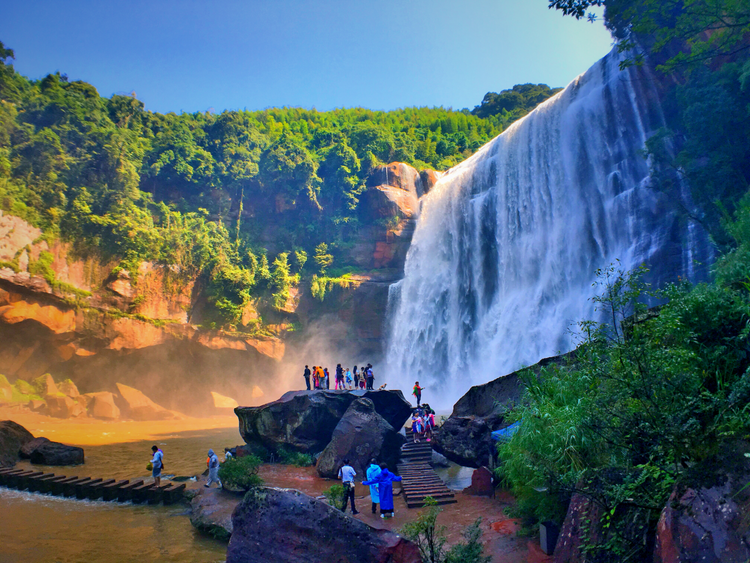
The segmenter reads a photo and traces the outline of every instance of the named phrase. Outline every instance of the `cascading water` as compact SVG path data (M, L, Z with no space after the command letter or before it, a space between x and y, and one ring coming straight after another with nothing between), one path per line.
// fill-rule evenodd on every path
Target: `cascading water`
M595 271L618 260L622 268L631 269L645 262L651 269L651 281L658 284L681 277L696 280L713 257L706 235L695 225L680 218L670 196L650 188L649 164L642 154L646 140L664 125L654 80L645 68L619 69L620 56L614 50L566 88L445 175L425 198L407 259L404 279L390 287L386 365L387 380L404 387L417 380L428 389L425 400L443 407L451 406L466 389L572 348L575 341L570 329L579 321L594 318L593 302ZM686 192L681 195L683 205L691 206Z

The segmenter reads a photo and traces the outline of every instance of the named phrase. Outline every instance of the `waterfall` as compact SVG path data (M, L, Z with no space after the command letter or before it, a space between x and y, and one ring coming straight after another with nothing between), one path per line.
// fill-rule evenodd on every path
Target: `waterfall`
M485 382L575 347L572 331L577 322L594 317L595 271L617 261L628 270L644 263L651 268L650 281L658 285L680 277L694 280L702 277L713 256L705 232L679 215L673 200L680 197L684 206L691 207L686 188L681 194L663 194L650 186L649 164L643 154L646 140L665 124L655 83L646 67L619 70L621 56L614 50L561 92L518 121L466 161L448 171L421 201L421 212L405 264L404 279L392 286L389 294L385 372L393 387L409 388L416 379L426 388L425 401L448 408L472 385Z

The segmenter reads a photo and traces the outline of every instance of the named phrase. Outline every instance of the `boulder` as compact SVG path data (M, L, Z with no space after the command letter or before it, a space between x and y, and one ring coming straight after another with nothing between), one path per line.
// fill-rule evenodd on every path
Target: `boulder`
M491 438L491 432L502 429L510 424L505 419L505 413L520 401L525 388L520 374L527 370L520 370L495 379L485 384L473 386L455 403L452 414L437 430L432 443L434 449L456 463L477 468L486 465L492 466L489 459L495 456L495 445ZM544 359L526 369L537 375L543 368L550 366L567 366L575 362L575 351L569 353Z
M43 444L50 442L49 438L41 437L37 437L22 446L19 452L19 457L22 459L30 459L31 455L37 448Z
M4 375L0 374L0 404L6 404L12 402L13 396L13 388L12 386Z
M400 391L363 391L290 391L276 401L257 407L239 407L234 410L238 417L240 432L246 443L258 443L269 449L275 450L281 445L305 453L317 453L324 449L331 439L334 429L352 402L361 396L371 400L377 412L394 428L400 429L410 414L410 406Z
M109 392L86 393L88 413L93 418L108 420L120 419L120 409L117 407L114 394Z
M563 526L560 532L554 552L554 563L585 563L592 560L586 554L586 545L596 545L604 538L598 525L602 520L604 508L594 500L581 494L577 493L572 496L564 522Z
M79 390L73 381L69 379L67 379L57 384L57 389L62 393L70 398L75 399L80 396Z
M60 392L54 381L54 380L50 374L45 374L33 380L32 384L37 394L41 396L52 395L59 395Z
M219 488L207 488L199 487L190 502L191 511L190 516L191 524L200 531L222 541L229 541L233 531L232 514L242 497Z
M745 444L738 444L719 458L710 460L700 466L692 468L691 473L687 480L688 486L674 489L658 521L653 562L658 563L745 563L750 560L750 520L747 515L750 504L750 458L750 448ZM697 474L701 476L697 479L693 477Z
M431 458L430 465L434 468L440 467L441 468L445 468L450 467L450 461L443 455L433 450L431 453Z
M79 465L84 463L84 450L79 447L71 446L56 442L47 441L42 443L31 452L30 457L31 464L36 464L52 466L58 466Z
M463 493L475 496L482 496L493 497L495 493L495 488L493 482L493 473L486 467L483 466L474 470L472 476L471 485L462 491L465 492Z
M85 414L85 408L77 401L65 395L60 394L56 395L45 395L46 407L46 414L53 417L60 418L71 418L78 417Z
M330 442L317 459L316 470L321 477L336 478L343 459L348 459L359 477L364 476L372 458L387 463L389 467L396 468L400 454L400 449L404 442L404 437L400 434L381 416L376 412L375 405L371 399L364 397L353 401L334 430Z
M218 409L233 409L239 406L238 402L230 397L225 396L215 392L211 391L214 407ZM253 390L253 397L255 397L255 389L257 389L257 385ZM262 390L258 389L261 393L262 396Z
M392 532L375 529L361 521L348 516L324 502L315 499L295 490L263 487L253 491L245 497L234 512L232 519L233 529L227 552L227 563L308 563L312 561L344 563L422 563L417 545Z
M20 450L24 445L34 439L33 435L20 425L10 420L0 421L0 467L6 467L13 466L18 459Z
M138 421L161 420L178 419L177 415L154 402L139 390L120 383L115 383L119 392L120 407L122 411L127 417Z
M28 408L35 412L42 412L46 410L46 402L41 399L33 399L28 402Z

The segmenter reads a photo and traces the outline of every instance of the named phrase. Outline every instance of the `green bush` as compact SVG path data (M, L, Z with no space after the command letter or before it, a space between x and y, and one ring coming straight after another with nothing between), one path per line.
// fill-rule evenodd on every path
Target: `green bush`
M340 509L342 505L344 497L344 488L342 484L335 484L325 491L323 493L327 500L330 505Z
M282 446L277 449L277 454L279 457L279 463L287 465L293 465L299 467L309 467L313 464L312 455L299 452L294 452Z
M222 464L219 469L219 477L223 485L231 489L239 489L244 491L248 491L252 488L262 485L263 481L257 474L262 461L254 456L244 456L242 457L231 458Z

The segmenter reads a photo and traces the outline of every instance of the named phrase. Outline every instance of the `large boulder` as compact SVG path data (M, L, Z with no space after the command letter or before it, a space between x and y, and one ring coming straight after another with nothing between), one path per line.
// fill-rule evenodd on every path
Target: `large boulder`
M54 380L50 374L45 374L35 379L32 384L38 395L42 396L51 395L59 395L60 392L55 383Z
M167 420L180 418L174 413L157 404L139 390L120 383L115 383L119 392L120 408L126 417L139 421Z
M34 436L22 426L10 420L0 421L0 467L6 467L13 466L18 459L20 450L24 445L34 439Z
M346 515L339 510L298 491L289 489L260 488L245 497L233 514L233 531L227 552L227 563L308 563L312 561L344 563L421 563L419 551L415 544L392 532L373 528L363 522Z
M45 395L46 407L46 414L53 417L60 418L72 418L84 415L86 411L83 405L66 395L59 394L55 395Z
M30 459L32 453L39 447L43 444L50 442L49 438L41 437L37 437L23 445L19 451L19 457L22 459Z
M437 430L432 442L433 448L455 463L476 468L486 465L492 466L490 458L495 456L495 445L491 438L491 432L502 429L510 424L504 415L519 402L525 389L521 375L525 371L530 370L535 375L548 366L567 366L574 362L575 352L566 354L544 359L525 370L521 370L502 376L484 384L471 387L455 404L451 415Z
M71 446L56 442L47 441L39 445L30 453L30 460L32 464L36 464L54 466L60 466L79 465L84 463L84 450L79 447Z
M79 397L80 393L77 387L71 379L67 379L57 384L57 389L62 393L70 398L75 399Z
M97 392L95 393L89 393L84 396L87 406L89 416L99 419L108 420L120 419L120 410L117 406L114 394L109 392Z
M208 489L201 487L195 491L190 503L191 510L190 517L191 524L202 532L222 541L229 541L233 531L232 518L232 513L242 498L220 488L212 488Z
M411 411L410 406L400 391L290 391L276 401L257 407L239 407L235 409L239 422L240 432L246 443L258 443L269 449L274 450L281 446L305 453L317 453L323 450L331 439L334 430L351 403L361 396L371 400L376 410L392 427L400 429L407 419Z
M750 560L750 520L748 516L750 507L750 457L750 449L747 444L734 444L723 455L692 468L684 485L675 489L661 514L657 528L654 563L745 563Z
M364 397L353 401L334 430L330 441L318 458L316 469L321 477L336 478L343 459L348 459L359 476L364 476L369 463L372 458L385 462L392 468L396 467L400 454L400 449L404 442L404 437L400 434L381 416L376 412L375 405L371 399Z

